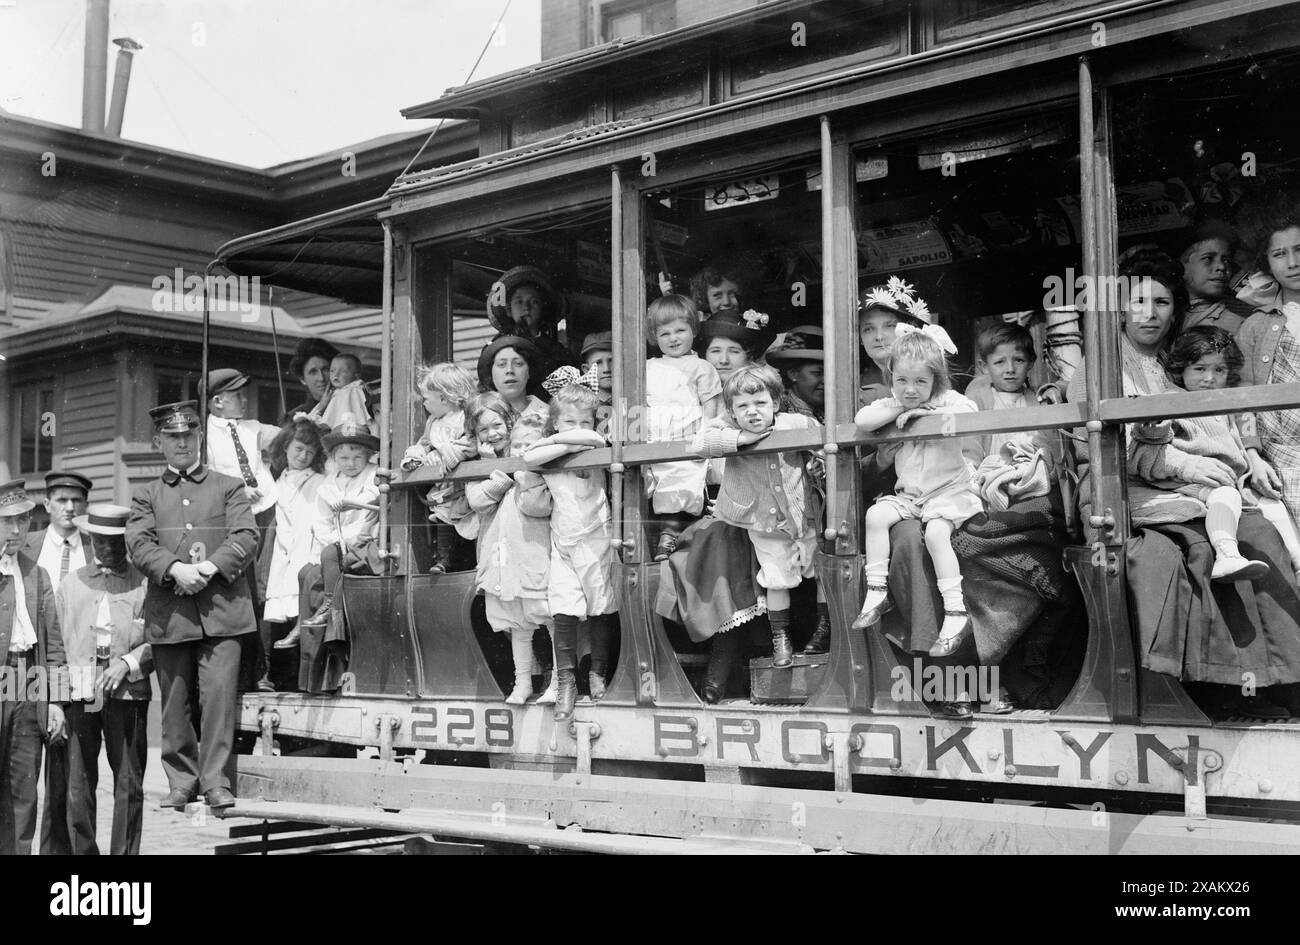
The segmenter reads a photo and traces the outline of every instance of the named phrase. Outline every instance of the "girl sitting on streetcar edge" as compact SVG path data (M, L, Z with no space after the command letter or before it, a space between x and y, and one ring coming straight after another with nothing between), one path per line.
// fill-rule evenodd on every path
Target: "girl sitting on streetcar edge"
M536 627L553 625L547 606L550 547L550 497L539 475L523 470L512 475L498 469L486 479L469 483L464 487L468 505L479 516L476 587L484 594L486 620L493 631L510 635L515 677L515 685L505 702L522 705L533 693L533 638ZM484 394L474 399L471 415L477 434L494 438L509 420L510 410L496 394ZM495 441L502 455L520 456L542 436L543 424L535 415L520 417L504 440Z
M720 411L722 386L716 369L692 350L701 325L698 311L691 299L681 295L666 295L651 303L646 314L649 340L658 347L662 355L647 362L646 387L648 418L656 417L646 441L690 439L698 431L700 422L717 416ZM673 552L683 528L703 513L707 463L702 461L651 464L643 467L652 514L662 524L654 560L664 560ZM679 377L686 380L687 396L680 391Z
M783 387L779 372L769 365L751 365L735 370L722 389L726 415L705 422L691 445L694 452L709 457L728 456L714 511L716 518L746 531L759 565L756 581L765 590L767 612L772 635L774 668L791 666L793 655L788 633L790 618L790 591L812 576L821 510L805 454L798 452L758 455L737 452L738 448L759 442L775 430L805 430L821 427L812 417L779 411ZM715 639L715 646L738 637L726 632ZM726 684L725 674L711 681L721 693Z
M1164 460L1174 491L1197 497L1207 505L1206 530L1215 554L1211 577L1216 582L1254 581L1268 574L1269 564L1241 556L1236 533L1243 508L1257 508L1279 533L1291 559L1292 568L1300 582L1300 540L1290 516L1277 491L1281 483L1272 467L1258 455L1257 448L1244 446L1236 416L1202 416L1135 425L1133 437L1140 442L1169 444ZM1223 389L1238 385L1244 357L1230 334L1222 329L1206 325L1182 331L1162 358L1169 379L1179 388L1190 391ZM1209 474L1219 484L1209 485L1188 479L1194 469Z
M973 633L961 588L962 572L951 542L954 530L984 509L974 481L974 465L963 451L963 439L951 437L906 442L899 448L895 461L897 484L895 495L880 496L865 514L865 579L867 588L861 610L851 627L861 629L877 625L893 607L887 583L890 553L890 528L902 519L919 519L923 524L926 547L932 562L944 608L944 621L930 655L937 657L951 656ZM892 423L903 430L912 419L934 413L952 414L977 412L974 402L951 389L946 354L956 354L956 348L944 329L934 324L921 329L899 323L889 362L893 394L861 408L854 421L862 431L875 431Z
M406 450L400 467L408 473L424 467L440 478L450 473L463 461L476 455L474 439L466 434L465 405L475 395L476 379L468 370L452 362L421 365L417 372L415 388L422 400L428 419L420 439ZM455 485L439 483L428 491L425 500L431 510L430 519L434 521L435 550L430 573L444 573L449 570L455 539L454 523L448 510L450 501L458 490Z
M553 620L557 693L554 714L556 722L571 719L577 697L577 643L579 623L585 621L591 650L590 692L593 702L603 698L612 644L617 628L617 602L609 502L606 490L606 473L603 469L553 470L537 468L564 455L606 446L605 439L596 431L599 379L568 366L557 369L543 383L551 398L546 434L523 454L526 464L540 473L550 498L551 549L547 605Z

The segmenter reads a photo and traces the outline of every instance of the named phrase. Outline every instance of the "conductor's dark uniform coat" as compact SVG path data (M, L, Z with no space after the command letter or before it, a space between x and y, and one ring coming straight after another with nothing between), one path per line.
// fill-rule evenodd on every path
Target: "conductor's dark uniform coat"
M241 481L198 465L184 474L169 467L162 477L139 487L134 493L125 536L131 561L149 579L143 610L146 642L150 643L162 693L162 760L172 791L194 793L232 787L226 767L233 746L241 636L256 631L253 605L245 573L253 558L259 533ZM178 595L168 571L176 563L190 564L208 560L219 570L202 590L193 595ZM201 740L196 736L190 709L196 686L201 713Z

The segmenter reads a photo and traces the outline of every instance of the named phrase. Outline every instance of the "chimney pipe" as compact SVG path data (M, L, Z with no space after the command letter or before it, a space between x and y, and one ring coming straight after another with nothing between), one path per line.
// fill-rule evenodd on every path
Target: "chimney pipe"
M109 0L86 0L86 21L84 51L83 96L83 108L82 129L91 132L103 132L107 74L109 19Z
M141 44L129 38L120 38L112 40L119 48L116 62L110 109L106 133L113 137L120 137L124 116L124 112L129 84L134 52L144 49Z

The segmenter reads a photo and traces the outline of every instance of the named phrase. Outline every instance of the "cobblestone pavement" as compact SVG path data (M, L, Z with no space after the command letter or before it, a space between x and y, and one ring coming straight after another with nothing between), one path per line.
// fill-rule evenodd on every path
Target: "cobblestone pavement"
M216 844L227 841L229 826L254 822L245 818L220 819L211 815L204 804L192 805L185 813L159 809L159 804L168 794L168 784L161 764L159 747L150 746L144 781L145 803L141 855L161 854L172 855L191 854L212 855ZM101 751L97 801L97 840L101 853L109 853L113 804L112 773L105 754Z

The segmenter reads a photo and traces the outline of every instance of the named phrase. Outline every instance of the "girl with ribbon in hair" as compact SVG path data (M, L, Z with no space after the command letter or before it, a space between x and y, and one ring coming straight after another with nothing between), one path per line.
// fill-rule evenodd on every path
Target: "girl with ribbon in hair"
M890 528L908 518L920 520L944 607L944 621L930 655L937 657L951 656L973 632L961 590L962 574L951 541L954 530L984 509L973 479L974 464L963 451L964 439L948 436L937 439L904 442L896 456L897 485L895 495L880 496L865 514L865 574L867 589L861 612L851 625L856 629L874 626L894 607L887 586L890 552ZM892 395L863 407L854 418L858 428L869 433L892 423L903 430L912 419L934 413L969 413L979 409L972 401L952 390L945 354L955 354L957 349L943 327L931 324L921 328L900 322L889 360Z
M558 690L554 714L556 722L571 719L577 696L577 639L579 622L586 623L591 650L590 693L594 702L603 698L617 613L610 514L605 470L537 469L562 456L607 445L603 436L596 432L599 380L598 370L583 372L565 365L548 376L542 385L551 396L546 434L523 454L528 467L539 471L550 496L551 549L547 605L553 620Z
M650 342L659 348L661 355L646 362L646 442L656 442L689 439L699 430L701 422L720 415L722 387L717 368L697 355L693 349L700 326L699 312L688 297L668 294L651 303L647 311L647 329ZM642 468L654 517L662 524L654 560L665 560L675 549L682 530L703 513L708 464L704 460L650 464Z

